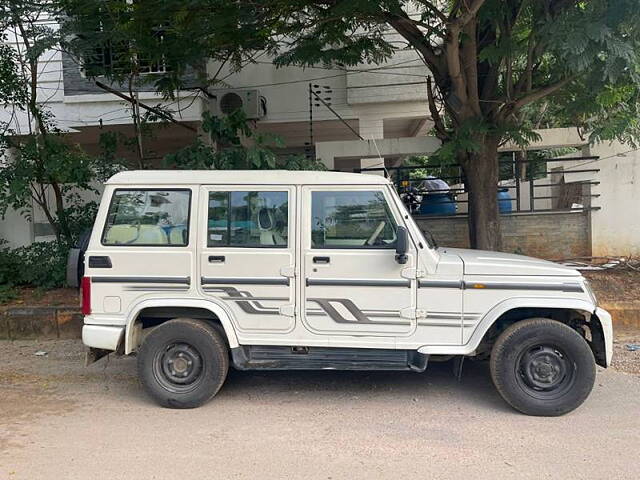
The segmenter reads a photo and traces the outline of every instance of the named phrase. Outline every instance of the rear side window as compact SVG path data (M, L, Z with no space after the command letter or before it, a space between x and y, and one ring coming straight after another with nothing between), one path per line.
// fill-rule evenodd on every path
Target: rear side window
M312 229L311 234L312 248L356 249L379 248L395 248L396 234L396 223L390 211L386 200L382 191L359 191L320 191L312 192Z
M191 190L119 189L114 192L110 205L102 240L103 245L114 246L118 245L131 246L187 246L189 241L189 225L191 194Z
M262 248L287 247L288 243L288 193L284 191L220 191L209 193L207 247L244 247Z

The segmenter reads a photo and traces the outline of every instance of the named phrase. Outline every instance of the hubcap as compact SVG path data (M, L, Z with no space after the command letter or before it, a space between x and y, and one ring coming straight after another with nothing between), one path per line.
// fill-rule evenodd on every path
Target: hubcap
M561 350L553 345L545 344L539 344L526 349L519 357L517 364L517 378L521 388L534 397L544 399L554 398L563 394L573 385L575 378L575 366L572 360Z
M202 377L203 367L202 357L198 351L193 346L186 343L175 343L169 345L161 352L156 357L154 364L154 372L157 379L164 387L171 391L180 392L193 388Z

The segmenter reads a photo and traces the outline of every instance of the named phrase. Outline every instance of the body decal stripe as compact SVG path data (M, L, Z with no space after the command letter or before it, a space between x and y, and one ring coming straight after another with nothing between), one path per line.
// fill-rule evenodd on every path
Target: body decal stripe
M582 286L577 283L528 283L494 282L485 282L481 281L477 282L463 281L433 280L419 280L418 285L419 288L444 288L467 289L479 290L486 289L511 290L557 291L568 292L583 292Z
M320 285L327 286L360 286L383 287L411 287L411 281L407 279L384 279L378 280L356 279L340 279L318 278L306 278L306 286Z
M581 285L577 283L527 283L493 282L470 282L464 281L465 289L487 289L510 290L558 291L567 292L582 292L583 290Z
M133 285L124 287L124 291L151 292L185 292L189 290L189 285L180 286L176 285L152 286Z
M423 288L449 288L460 289L464 288L462 281L437 280L419 280L418 287Z
M206 277L201 277L201 285L276 285L290 285L290 279L286 277L226 277L222 278Z
M149 283L160 284L183 284L190 285L190 277L149 277L127 276L93 276L91 279L92 283L128 283L145 284Z

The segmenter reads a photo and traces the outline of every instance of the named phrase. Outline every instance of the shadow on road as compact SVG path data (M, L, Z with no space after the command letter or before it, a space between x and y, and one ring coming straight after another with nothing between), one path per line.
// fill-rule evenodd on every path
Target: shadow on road
M391 396L399 401L420 401L456 399L456 403L467 403L505 411L512 411L499 396L491 381L487 362L465 362L461 379L457 379L453 371L453 363L449 362L432 362L425 373L397 372L336 371L239 371L231 369L224 386L218 395L222 398L246 397L291 403L321 396L327 401L339 401L356 397L360 401L373 401L384 398L387 402Z

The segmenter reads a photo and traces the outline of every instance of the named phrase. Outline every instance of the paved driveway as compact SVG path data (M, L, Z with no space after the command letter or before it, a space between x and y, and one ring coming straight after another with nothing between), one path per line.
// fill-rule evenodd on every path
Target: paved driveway
M280 478L339 479L419 478L628 479L638 477L640 466L640 377L610 370L599 372L596 388L582 409L560 418L536 418L520 415L506 406L493 389L486 364L466 363L461 383L452 378L450 363L433 365L426 373L281 372L267 373L232 372L215 400L200 409L183 411L160 409L148 400L137 383L134 358L113 359L85 368L82 364L82 346L77 341L0 342L0 479L191 479ZM33 356L38 349L49 352L47 356Z

